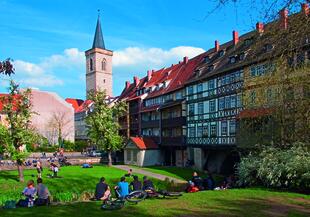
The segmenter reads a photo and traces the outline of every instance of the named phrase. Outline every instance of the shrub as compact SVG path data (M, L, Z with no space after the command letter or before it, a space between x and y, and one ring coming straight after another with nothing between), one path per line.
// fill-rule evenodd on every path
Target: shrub
M267 187L284 188L303 190L310 189L310 156L309 147L300 143L296 143L291 147L287 149L283 149L271 147L266 147L259 153L255 155L251 154L246 157L242 158L237 168L237 171L239 179L238 184L244 186L251 186L261 184Z

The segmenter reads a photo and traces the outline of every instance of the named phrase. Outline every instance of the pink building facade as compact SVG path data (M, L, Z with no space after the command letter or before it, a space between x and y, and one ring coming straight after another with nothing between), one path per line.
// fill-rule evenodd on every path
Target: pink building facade
M61 137L66 140L74 142L75 135L74 120L74 110L72 106L59 96L55 93L33 89L32 92L32 98L31 100L33 108L32 109L35 114L33 114L31 120L32 126L36 129L38 133L47 138L51 144L58 144L58 136L61 132Z

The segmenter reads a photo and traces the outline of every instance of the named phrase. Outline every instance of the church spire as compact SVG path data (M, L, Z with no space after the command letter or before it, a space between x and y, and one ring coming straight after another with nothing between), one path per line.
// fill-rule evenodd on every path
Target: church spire
M98 9L98 16L96 28L95 33L93 44L92 48L98 48L105 49L105 46L103 38L102 30L101 29L100 16L99 12L100 12Z

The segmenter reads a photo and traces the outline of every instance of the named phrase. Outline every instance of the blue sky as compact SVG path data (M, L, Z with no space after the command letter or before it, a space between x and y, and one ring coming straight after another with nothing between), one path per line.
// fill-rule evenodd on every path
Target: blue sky
M85 64L84 51L91 47L97 18L97 9L101 9L101 21L106 48L114 51L114 58L113 73L114 77L113 90L114 95L120 94L127 79L132 82L133 75L144 76L148 69L157 69L178 62L185 55L192 57L214 46L214 40L218 39L222 43L231 40L232 30L236 29L241 34L253 29L259 17L255 9L249 8L247 4L243 4L236 6L232 4L216 11L207 16L215 6L215 1L197 0L188 1L184 0L96 0L89 1L83 0L0 0L0 29L1 33L0 48L0 59L13 58L17 74L12 78L19 81L22 86L36 87L42 90L54 91L63 97L85 98ZM0 92L4 92L7 84L1 76Z

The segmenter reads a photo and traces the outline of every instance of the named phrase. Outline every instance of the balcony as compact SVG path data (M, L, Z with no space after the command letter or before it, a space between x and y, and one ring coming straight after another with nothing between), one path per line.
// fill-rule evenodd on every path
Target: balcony
M141 124L141 128L159 128L159 120L156 120L144 121L142 119Z
M163 119L162 122L162 128L168 128L182 126L186 125L186 117L176 117L178 118Z
M175 137L162 137L161 144L163 146L185 146L186 142L186 140L185 136L179 136Z

